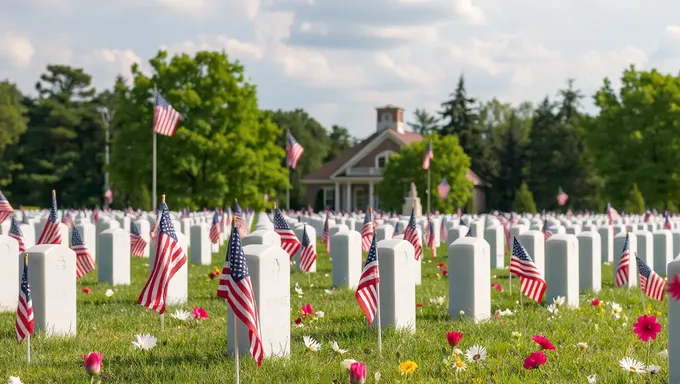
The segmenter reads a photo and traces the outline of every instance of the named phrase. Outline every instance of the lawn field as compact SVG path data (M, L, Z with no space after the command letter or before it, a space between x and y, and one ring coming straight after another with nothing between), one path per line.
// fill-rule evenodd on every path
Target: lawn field
M325 312L322 318L307 317L303 327L292 327L290 359L265 359L259 369L247 355L241 359L241 383L348 383L348 371L341 366L344 358L366 362L369 383L375 382L375 372L380 372L380 383L588 383L587 377L594 374L598 383L667 382L667 359L660 353L667 348L667 304L645 300L664 328L655 340L646 343L639 340L632 327L643 311L639 290L612 289L612 265L603 266L604 285L601 293L582 292L580 310L571 310L561 307L555 315L545 305L538 305L525 298L520 306L517 279L513 279L513 291L508 291L508 270L493 270L492 283L501 284L503 291L492 289L492 311L509 309L513 314L506 314L481 324L448 317L448 279L439 272L438 263L447 264L446 247L439 248L439 258L431 260L429 250L425 250L422 272L422 285L416 288L417 314L416 334L387 330L382 333L383 349L382 359L378 355L376 330L367 329L365 319L351 290L331 291L331 261L320 244L317 272L311 276L311 288L306 274L296 271L291 274L291 324L301 313L301 307L309 303L315 311ZM204 320L179 321L170 316L177 308L169 306L162 333L158 314L135 304L149 272L148 259L132 259L132 286L116 287L97 283L96 271L78 282L78 333L76 338L46 338L39 332L32 337L32 362L27 365L25 344L17 345L14 327L15 313L0 313L0 383L16 375L25 383L89 383L90 379L84 368L82 354L94 351L103 353L102 383L234 383L234 359L226 354L227 329L225 303L215 296L218 279L208 280L208 275L215 265L221 269L225 253L213 254L213 267L189 265L189 301L182 308L190 312L194 306L204 307L210 317ZM449 331L462 332L464 336L458 347L464 352L475 344L486 347L487 358L479 363L466 363L465 370L458 372L442 363L443 358L452 354L445 335ZM540 349L532 339L537 334L547 337L557 348L545 351L548 363L533 371L523 368L524 358ZM662 367L656 375L630 373L619 367L619 360L625 357ZM158 346L148 351L137 351L133 346L135 334L149 333L158 338ZM408 360L415 362L418 368L411 375L400 375L399 364ZM311 336L323 345L318 352L307 350L303 336ZM330 348L332 340L348 352L341 355ZM622 309L617 319L612 310L612 302L620 304ZM601 307L592 306L591 300L596 297L603 302ZM302 296L294 291L295 282L303 290ZM113 287L114 295L107 298L105 291ZM586 349L577 348L576 343L587 343ZM441 305L435 302L437 297L445 298Z

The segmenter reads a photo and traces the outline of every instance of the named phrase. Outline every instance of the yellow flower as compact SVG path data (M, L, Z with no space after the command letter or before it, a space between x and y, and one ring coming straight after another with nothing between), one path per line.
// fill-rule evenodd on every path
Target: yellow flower
M512 332L512 337L517 338L515 339L520 339L522 336L522 334L518 332Z
M660 311L656 311L656 315L657 317L661 316L661 312Z
M417 368L417 366L416 362L409 360L408 360L399 364L399 372L403 375L409 375L415 372Z
M453 365L453 369L454 368L456 373L461 372L459 371L464 371L467 367L464 361L457 360Z

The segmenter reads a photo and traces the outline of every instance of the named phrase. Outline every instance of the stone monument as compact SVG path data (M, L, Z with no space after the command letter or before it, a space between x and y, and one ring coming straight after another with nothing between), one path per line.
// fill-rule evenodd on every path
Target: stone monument
M410 190L408 195L405 199L405 202L401 213L405 216L410 216L413 209L415 212L415 216L418 217L422 216L422 208L420 199L417 195L415 183L411 183Z

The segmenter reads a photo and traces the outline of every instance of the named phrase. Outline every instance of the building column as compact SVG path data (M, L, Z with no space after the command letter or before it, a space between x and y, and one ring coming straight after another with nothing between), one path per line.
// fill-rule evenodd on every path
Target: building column
M373 181L369 181L369 200L368 202L369 206L375 209L374 202L374 185Z
M353 211L352 210L352 201L351 184L349 181L346 185L346 210L349 212Z
M334 205L334 209L338 214L340 211L340 188L339 183L336 182L335 185L335 194Z

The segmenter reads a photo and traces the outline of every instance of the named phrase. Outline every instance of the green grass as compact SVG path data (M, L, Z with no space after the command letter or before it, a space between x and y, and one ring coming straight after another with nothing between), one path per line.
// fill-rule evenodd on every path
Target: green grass
M430 262L427 250L422 270L423 284L416 289L417 302L424 304L417 312L417 332L412 334L388 330L383 333L383 357L378 356L375 331L367 329L363 315L355 300L353 291L339 289L331 296L323 291L331 287L331 265L327 254L320 249L317 273L311 275L312 288L308 288L307 275L295 270L291 276L291 323L297 317L302 305L310 303L316 311L326 312L324 318L299 328L292 327L291 357L287 359L265 359L259 369L249 357L241 358L241 379L243 383L315 383L348 382L348 373L340 366L343 359L350 358L366 362L370 384L375 371L380 371L383 383L585 383L587 375L596 374L600 383L625 383L642 380L619 368L618 361L626 356L663 367L655 381L666 382L667 362L656 354L667 348L667 305L653 302L654 312L661 311L660 320L664 328L656 340L647 345L636 338L632 325L643 311L638 289L632 290L629 299L625 290L612 288L612 266L603 266L604 288L597 296L600 300L621 303L626 319L614 319L609 306L603 306L604 312L591 306L592 293L582 293L580 310L561 310L555 319L545 308L525 299L519 307L517 280L513 280L513 295L508 292L507 270L491 271L504 289L503 293L492 289L492 310L510 308L515 314L479 324L466 320L448 319L448 284L447 277L437 277L437 263L446 261L446 250L443 246L437 254L444 256ZM105 383L234 383L234 359L226 354L227 331L224 302L215 297L218 280L205 281L212 267L189 265L189 302L181 308L189 311L194 306L203 306L211 317L198 323L191 321L182 323L166 315L165 332L160 331L158 314L135 304L148 274L148 259L132 259L132 286L114 288L116 294L108 299L104 293L110 285L96 283L96 272L78 282L78 333L76 338L46 338L40 332L32 337L32 361L29 367L25 361L25 344L16 345L13 313L0 313L0 383L11 375L20 376L24 383L87 383L89 379L83 367L81 354L93 351L103 352ZM461 350L479 344L487 348L489 358L480 365L469 366L467 371L457 375L441 367L442 353L450 353L444 333L453 330L464 333ZM523 359L538 348L531 338L537 334L543 334L557 346L557 351L547 351L548 363L539 370L528 371L522 368ZM131 343L137 333L148 333L158 337L159 345L147 353L134 350ZM398 364L406 359L418 363L417 371L410 377L399 376ZM306 334L324 343L320 352L307 352L302 340ZM332 351L328 343L334 340L350 352L341 356ZM431 305L429 298L445 296L447 300L442 306ZM224 253L213 255L214 266L221 267ZM305 290L302 299L292 290L296 282ZM589 346L583 353L574 346L583 341ZM511 335L514 330L523 336L517 341ZM84 286L93 292L88 296L82 292Z

